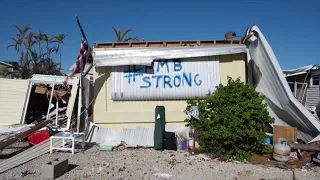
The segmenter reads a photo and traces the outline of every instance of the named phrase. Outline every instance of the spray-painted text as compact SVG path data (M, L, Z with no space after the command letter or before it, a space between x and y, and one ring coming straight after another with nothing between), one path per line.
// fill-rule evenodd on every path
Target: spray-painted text
M152 87L159 88L171 88L188 87L201 86L202 81L198 73L188 72L184 71L183 66L180 60L176 60L168 62L167 60L164 60L155 62L155 67L148 67L148 66L137 68L137 66L129 67L124 73L124 78L127 79L127 84L134 83L138 82L137 80L142 81L142 82L139 81L140 88L148 88Z

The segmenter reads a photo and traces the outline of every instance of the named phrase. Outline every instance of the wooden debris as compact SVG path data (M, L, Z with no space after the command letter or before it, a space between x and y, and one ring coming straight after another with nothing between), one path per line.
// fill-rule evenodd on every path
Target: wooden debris
M44 127L53 121L47 120L45 121L43 121L36 125L32 127L28 130L20 133L12 137L7 138L0 141L0 150L1 150L8 146L13 144L14 143L27 137L36 131Z
M271 167L275 167L277 166L277 162L273 160L270 160L268 157L264 156L259 156L258 155L250 157L249 161L253 164L256 164L263 165Z
M273 128L273 144L274 144L278 143L278 139L280 138L284 138L288 140L289 143L295 143L297 140L297 129L296 127L292 127L284 126L274 125Z

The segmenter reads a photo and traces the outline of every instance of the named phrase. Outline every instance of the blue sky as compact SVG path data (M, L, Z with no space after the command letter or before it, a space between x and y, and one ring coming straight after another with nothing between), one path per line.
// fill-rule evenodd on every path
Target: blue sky
M67 71L74 62L79 51L81 35L76 22L75 15L77 13L91 46L94 42L115 41L115 35L110 25L123 29L131 28L135 30L129 34L148 41L163 40L192 40L223 39L226 32L230 30L236 31L238 35L243 35L246 29L255 21L268 40L276 55L280 64L283 69L294 68L306 65L318 63L320 37L318 33L320 29L319 16L320 1L314 0L301 1L295 0L243 0L214 1L210 0L205 1L201 0L194 1L184 0L163 0L159 1L153 0L80 0L57 0L53 1L45 0L30 0L26 1L10 0L2 0L0 8L0 21L1 27L0 44L1 54L0 61L9 60L19 60L14 49L7 49L8 45L12 43L8 36L14 36L16 32L12 24L22 25L29 24L34 31L40 31L50 34L67 33L63 50L63 68Z

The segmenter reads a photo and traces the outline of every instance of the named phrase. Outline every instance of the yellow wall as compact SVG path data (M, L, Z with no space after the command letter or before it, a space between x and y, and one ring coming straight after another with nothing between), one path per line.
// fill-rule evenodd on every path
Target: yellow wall
M112 101L111 98L111 77L110 79L111 68L96 68L94 73L95 85L94 84L96 98L94 106L94 123L96 123L106 127L132 128L138 126L146 126L154 122L155 117L154 112L156 105L164 105L166 109L166 121L169 123L182 123L186 117L185 113L183 112L186 106L186 101ZM227 84L227 77L237 78L240 77L242 81L246 81L246 66L245 61L246 57L245 54L235 54L231 55L224 55L219 57L220 65L220 76L222 84Z

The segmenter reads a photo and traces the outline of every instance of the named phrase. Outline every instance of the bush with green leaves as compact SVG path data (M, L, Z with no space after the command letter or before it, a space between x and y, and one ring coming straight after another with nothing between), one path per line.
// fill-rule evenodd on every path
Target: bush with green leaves
M202 151L217 155L223 155L227 158L233 158L237 160L242 160L256 154L263 154L268 148L265 143L266 132L270 132L271 128L270 123L274 122L273 118L270 117L267 109L267 105L263 102L264 98L253 88L238 79L234 80L228 76L228 84L224 86L220 84L214 93L207 95L206 99L191 100L189 101L185 112L188 114L190 110L191 106L198 106L200 117L200 121L193 118L184 120L187 122L187 126L191 125L196 128L197 136L196 137Z

